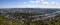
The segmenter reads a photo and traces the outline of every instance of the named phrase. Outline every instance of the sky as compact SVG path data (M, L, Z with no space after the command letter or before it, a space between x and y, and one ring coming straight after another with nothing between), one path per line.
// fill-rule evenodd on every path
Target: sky
M60 0L0 0L0 8L60 8Z

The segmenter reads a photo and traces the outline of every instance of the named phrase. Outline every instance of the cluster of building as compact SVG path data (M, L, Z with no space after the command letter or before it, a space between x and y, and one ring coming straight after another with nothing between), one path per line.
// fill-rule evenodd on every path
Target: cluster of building
M6 14L9 12L0 11L2 14L0 15L5 17L4 18L10 19L12 21L18 21L23 23L28 22L29 22L33 21L31 22L35 21L44 20L48 20L56 18L54 17L60 14L60 11L55 11L57 12L47 14L41 15L39 15L29 16L26 18L25 18L22 16L15 16L11 14Z

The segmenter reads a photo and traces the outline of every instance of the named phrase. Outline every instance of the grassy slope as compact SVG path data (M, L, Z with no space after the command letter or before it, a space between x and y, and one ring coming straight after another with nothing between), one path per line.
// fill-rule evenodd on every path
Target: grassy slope
M60 25L60 18L57 18L51 21L46 22L48 21L41 21L35 22L31 22L30 25ZM17 22L12 21L2 17L1 15L0 17L0 25L26 25L24 24L23 24L17 21Z
M0 25L23 25L23 24L19 22L15 22L7 19L0 16Z

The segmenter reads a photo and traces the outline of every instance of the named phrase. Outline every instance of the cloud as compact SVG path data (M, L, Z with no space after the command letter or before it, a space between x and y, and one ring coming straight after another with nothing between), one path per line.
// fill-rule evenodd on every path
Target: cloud
M51 1L53 2L48 2L44 0L37 0L35 1L31 0L33 1L28 1L35 4L40 4L40 6L36 5L38 6L31 5L27 5L26 7L32 7L35 8L33 7L37 8L35 7L40 8L60 8L60 6L58 2ZM24 6L24 7L25 7L25 6Z
M58 5L58 3L56 2L52 2L49 4L54 5Z
M28 2L39 4L46 5L57 5L57 2L47 2L43 0L39 0L33 1L34 0Z
M50 6L48 5L54 6L59 4L56 2L42 2L42 5L47 5Z
M26 2L25 2L23 3L28 3Z
M37 3L40 1L35 1Z
M40 6L40 8L60 8L60 6Z
M28 2L35 3L35 1L34 1L30 1Z
M19 7L22 8L60 8L60 6L51 6L45 5L47 6L44 5L40 6L30 5L26 5L24 6Z
M39 0L37 1L43 2L45 0Z
M48 5L50 3L48 2L41 2L42 5Z

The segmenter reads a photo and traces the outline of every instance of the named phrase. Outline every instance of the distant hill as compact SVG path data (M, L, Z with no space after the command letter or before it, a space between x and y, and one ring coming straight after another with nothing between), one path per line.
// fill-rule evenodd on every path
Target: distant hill
M45 13L43 12L47 13L51 13L56 11L60 11L60 9L51 9L43 8L45 9L39 8L7 8L3 9L0 9L0 11L4 11L9 12L9 11L14 12L15 11L23 13L32 13L34 14Z

